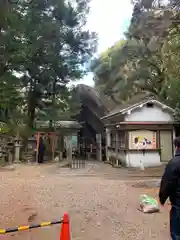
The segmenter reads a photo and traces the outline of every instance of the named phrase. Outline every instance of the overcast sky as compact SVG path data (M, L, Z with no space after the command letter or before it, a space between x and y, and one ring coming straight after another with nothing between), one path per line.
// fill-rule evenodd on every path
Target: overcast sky
M105 50L123 37L123 34L127 28L128 27L132 12L132 6L130 3L131 0L92 0L91 5L91 11L89 16L87 25L88 29L89 29L98 33L98 40L99 38L98 45L98 53L100 53ZM93 82L91 73L79 82L77 83L83 83L88 85L93 86Z

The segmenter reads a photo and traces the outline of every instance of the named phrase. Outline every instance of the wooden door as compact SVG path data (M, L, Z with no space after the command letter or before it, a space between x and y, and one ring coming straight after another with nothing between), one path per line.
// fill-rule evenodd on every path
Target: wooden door
M160 140L161 156L161 162L167 162L172 158L173 154L173 149L172 145L173 147L172 136L172 131L168 130L167 131L163 130L161 131L160 132Z

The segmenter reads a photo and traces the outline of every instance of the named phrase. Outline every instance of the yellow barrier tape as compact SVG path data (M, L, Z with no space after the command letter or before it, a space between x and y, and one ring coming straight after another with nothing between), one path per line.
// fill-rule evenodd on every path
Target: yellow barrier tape
M51 225L51 222L41 222L40 225L42 227Z
M36 228L48 226L56 224L60 224L64 221L60 220L58 221L49 221L41 222L40 224L30 225L19 226L14 228L0 229L0 235L3 234L14 232L20 231L33 229Z
M29 228L29 226L19 226L18 229L18 231L24 230L28 230Z

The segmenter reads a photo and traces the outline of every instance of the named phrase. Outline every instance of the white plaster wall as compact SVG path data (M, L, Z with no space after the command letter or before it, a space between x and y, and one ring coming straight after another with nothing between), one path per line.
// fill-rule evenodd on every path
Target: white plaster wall
M155 105L154 104L153 108L147 108L146 105L144 106L131 111L131 112L128 116L128 113L125 118L125 121L134 121L132 122L141 121L149 121L147 122L154 121L165 121L170 122L168 121L173 121L173 115L165 111L163 111L163 109Z
M142 161L145 168L146 167L154 167L159 166L161 165L159 152L146 152L143 156L143 152L139 151L140 152L130 152L127 154L126 165L129 167L141 167L141 165L140 161Z

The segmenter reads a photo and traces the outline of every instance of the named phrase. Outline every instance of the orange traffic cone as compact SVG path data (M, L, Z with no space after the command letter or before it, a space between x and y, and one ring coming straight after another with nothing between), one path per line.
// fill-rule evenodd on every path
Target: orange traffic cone
M60 236L60 240L70 240L70 228L69 217L67 213L64 213L62 226L61 227Z

